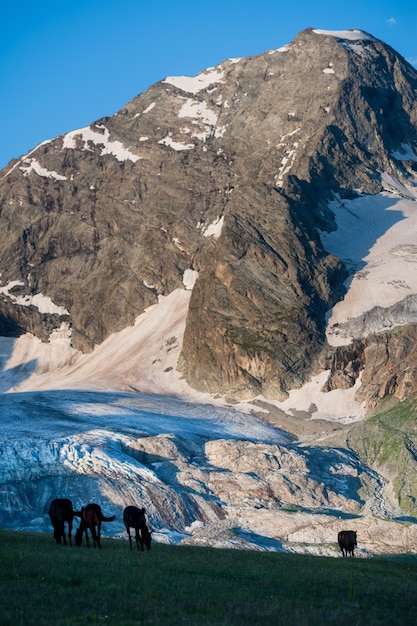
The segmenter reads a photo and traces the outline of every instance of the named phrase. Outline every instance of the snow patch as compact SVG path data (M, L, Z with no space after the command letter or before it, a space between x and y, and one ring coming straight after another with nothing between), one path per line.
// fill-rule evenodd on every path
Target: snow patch
M155 106L155 102L152 102L143 112L143 114L145 114L151 111Z
M63 345L71 347L71 338L72 332L71 327L69 322L62 322L60 327L52 331L49 337L49 343L56 345Z
M361 40L366 41L375 41L375 38L363 31L359 30L331 30L313 29L313 33L320 35L325 35L332 36L339 39L343 39L351 41L357 41Z
M283 185L284 176L290 171L294 163L296 156L299 143L296 141L291 144L285 151L285 153L281 161L281 166L278 173L274 177L276 181L277 187L282 187ZM296 134L301 128L298 128L283 136L277 146L278 150L279 149L287 147L286 141L290 137ZM294 117L295 113L290 111L289 116Z
M186 100L180 110L178 116L181 118L192 118L201 121L205 124L211 126L215 126L217 122L217 116L215 112L208 108L207 104L203 101L199 101L190 99L186 99Z
M311 415L311 419L322 419L347 424L363 419L365 416L365 404L357 402L355 398L357 392L361 384L360 376L356 381L354 386L349 389L338 389L328 392L324 392L323 388L331 371L323 371L319 375L314 377L301 388L290 391L287 399L283 402L275 401L268 401L287 413L295 415L299 412L304 412Z
M136 319L134 325L111 335L90 353L84 354L64 345L64 341L45 344L32 335L26 334L10 341L6 338L0 338L0 352L9 355L9 372L0 372L0 390L12 389L18 390L79 388L84 389L105 389L137 390L139 384L141 392L158 393L196 399L198 396L203 403L212 397L208 394L199 394L189 387L176 370L182 343L191 292L191 283L197 276L190 271L185 274L188 289L178 289L167 296L158 296L158 303L150 307ZM28 375L20 381L14 372L23 367L28 367ZM29 366L36 363L35 369Z
M133 153L128 149L118 140L110 140L110 131L105 127L101 125L96 127L104 132L99 132L94 130L90 127L86 127L69 133L64 135L62 149L75 149L77 146L77 139L81 139L83 143L83 150L91 151L90 143L101 148L100 155L111 155L116 157L120 161L125 161L129 160L136 162L143 158Z
M159 144L164 145L173 149L177 151L190 150L195 148L195 144L191 143L185 144L187 143L177 142L172 139L171 134L158 141Z
M194 270L190 269L186 269L184 273L183 278L183 283L186 289L188 290L192 290L198 277L198 272Z
M215 138L221 138L225 135L227 128L227 126L221 126L217 127L214 134Z
M213 237L217 240L219 238L221 234L224 221L224 216L220 217L218 217L214 222L206 227L203 232L204 237Z
M174 243L177 248L183 252L187 252L187 250L184 244L176 237L174 237L173 240Z
M341 332L340 326L356 319L383 303L385 308L391 307L413 294L417 294L417 249L415 243L415 233L417 229L417 217L416 192L385 173L380 177L387 191L374 195L365 195L353 200L345 200L338 197L328 205L335 215L337 230L330 233L321 232L321 239L325 250L342 259L350 271L350 276L347 282L347 292L343 300L337 303L329 313L327 339L331 345L348 345L353 338L348 330Z
M22 306L33 306L37 308L41 314L46 314L69 315L69 313L65 307L55 305L50 298L40 293L33 295L20 295L16 296L9 292L15 287L24 285L23 281L12 281L0 288L0 293L8 297L16 304Z
M59 174L55 171L50 171L44 168L36 159L33 158L29 159L24 159L20 162L23 164L18 167L23 173L24 176L28 176L32 171L38 175L42 177L51 178L60 181L67 180L67 177Z
M223 82L224 72L217 68L211 68L199 74L195 77L182 76L165 78L162 82L172 85L186 92L195 94L207 88L216 83Z
M36 147L26 154L23 158L19 160L12 166L10 170L9 170L5 173L4 178L6 178L15 168L19 167L21 163L28 159L28 157L41 147L50 143L53 140L45 140L37 145Z

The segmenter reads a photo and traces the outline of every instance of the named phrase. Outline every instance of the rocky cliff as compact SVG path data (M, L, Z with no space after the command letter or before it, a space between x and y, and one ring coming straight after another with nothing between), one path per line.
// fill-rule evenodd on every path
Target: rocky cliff
M30 332L45 342L65 328L73 349L87 353L112 334L132 325L145 309L176 289L192 289L178 368L193 388L242 398L259 395L280 400L324 369L331 370L325 389L351 388L361 376L360 399L372 405L388 394L409 397L417 392L412 374L403 372L404 358L411 363L416 317L413 307L417 285L396 286L396 301L388 304L392 328L369 324L369 310L332 325L346 341L330 342L328 322L332 310L345 296L354 277L367 266L364 260L358 265L327 243L326 235L342 231L332 204L336 200L354 214L350 204L364 198L396 197L415 201L417 158L412 148L417 145L417 72L386 44L361 31L330 32L307 29L286 47L251 58L230 59L193 77L168 77L139 95L114 115L42 144L2 170L0 181L0 335L14 337ZM386 301L381 297L371 319L387 318ZM392 315L408 297L407 315ZM359 222L357 231L344 232L345 239L358 237L363 227ZM410 268L413 255L408 248Z

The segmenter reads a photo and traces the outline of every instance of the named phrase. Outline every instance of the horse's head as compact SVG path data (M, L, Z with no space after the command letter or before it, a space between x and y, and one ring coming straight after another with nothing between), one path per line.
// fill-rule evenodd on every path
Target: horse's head
M147 530L147 532L145 532L145 536L143 538L144 543L148 551L149 550L151 549L152 534L152 531Z

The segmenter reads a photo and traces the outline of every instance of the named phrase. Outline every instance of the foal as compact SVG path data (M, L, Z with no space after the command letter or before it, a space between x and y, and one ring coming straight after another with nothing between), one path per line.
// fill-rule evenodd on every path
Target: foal
M82 542L82 538L83 532L85 532L87 547L89 547L88 529L90 529L92 535L94 548L96 545L101 549L101 524L103 521L110 522L115 520L115 515L105 517L102 512L99 504L91 503L81 508L81 522L79 527L76 532L75 537L76 545L80 546Z

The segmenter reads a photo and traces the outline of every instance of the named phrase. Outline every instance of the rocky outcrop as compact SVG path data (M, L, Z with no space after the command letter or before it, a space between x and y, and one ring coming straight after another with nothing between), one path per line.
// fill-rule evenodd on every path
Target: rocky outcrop
M416 353L417 329L415 325L408 324L389 331L371 335L363 340L355 340L351 345L340 347L328 354L328 361L324 362L323 367L330 370L324 389L330 391L337 389L348 389L354 386L357 378L361 377L361 385L357 393L357 401L365 402L368 409L375 409L386 397L393 397L400 401L409 400L417 396L417 376Z

